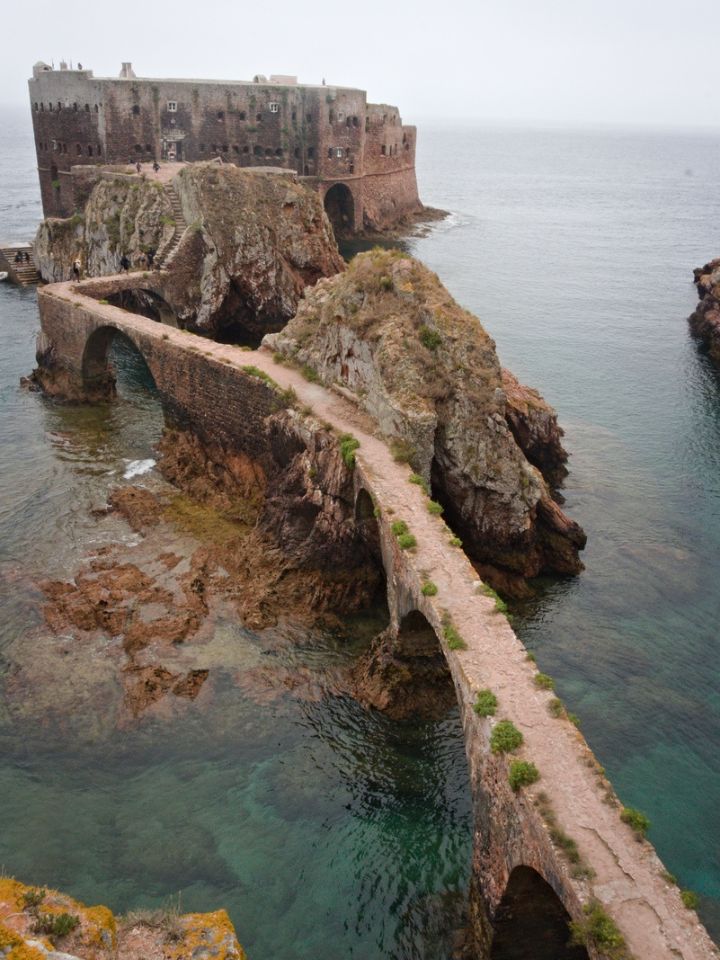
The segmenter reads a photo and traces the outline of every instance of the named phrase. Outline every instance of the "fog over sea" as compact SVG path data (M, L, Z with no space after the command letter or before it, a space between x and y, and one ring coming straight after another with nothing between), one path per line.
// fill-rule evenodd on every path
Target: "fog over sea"
M130 357L120 357L122 395L112 407L64 408L18 388L18 379L32 369L38 320L34 291L0 286L0 868L28 882L55 885L88 902L104 902L117 911L162 904L180 891L183 910L228 909L251 960L384 960L444 960L466 893L471 845L470 798L457 711L441 721L408 728L367 713L333 690L310 700L237 683L242 673L302 670L319 678L352 661L367 642L373 623L355 620L330 633L289 623L255 634L232 619L215 625L216 695L206 710L190 706L179 723L152 722L118 730L104 718L96 691L107 681L105 658L61 666L43 632L38 578L71 577L94 546L134 536L120 521L96 521L88 514L123 477L153 483L153 447L162 426L161 407L142 370ZM418 132L418 180L423 200L452 214L406 246L437 273L461 304L477 314L496 341L502 363L557 407L571 457L564 509L589 533L582 576L540 584L537 598L515 608L517 630L572 711L623 801L648 813L651 838L669 870L701 896L701 914L716 939L720 939L720 589L720 377L690 337L685 319L695 305L692 268L720 253L720 134L621 130L573 131L426 124ZM29 113L0 112L0 240L30 239L41 214ZM22 688L30 664L39 682Z

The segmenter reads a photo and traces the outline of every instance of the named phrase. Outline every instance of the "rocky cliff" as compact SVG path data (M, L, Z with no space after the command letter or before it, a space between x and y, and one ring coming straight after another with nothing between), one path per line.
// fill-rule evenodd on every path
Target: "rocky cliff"
M690 326L693 334L702 341L707 348L711 359L720 366L720 257L694 270L694 278L700 302L693 314L689 318Z
M246 955L238 943L232 925L224 909L208 914L180 914L171 910L137 911L124 917L115 917L106 906L88 907L68 896L53 890L27 886L13 879L3 878L0 882L0 953L6 960L192 960L245 960Z
M578 555L586 540L582 529L561 512L535 462L554 479L566 460L554 413L536 392L523 387L508 373L504 380L493 342L475 317L458 306L434 274L417 261L398 251L377 250L356 257L344 274L320 282L301 300L296 316L282 332L265 338L265 343L298 364L311 368L325 384L337 383L353 392L377 423L382 433L432 488L433 496L444 506L446 516L485 575L505 589L521 589L522 580L546 572L573 574L583 568Z
M162 299L162 306L182 325L220 339L256 343L264 333L280 329L294 313L305 286L341 271L344 265L318 194L295 181L293 176L212 163L198 163L182 167L169 184L126 174L105 175L91 189L83 212L67 220L49 219L41 224L35 242L36 262L44 280L53 281L71 278L73 259L80 257L85 276L103 276L119 272L121 258L124 254L135 269L142 269L143 255L152 250L159 265L168 258L162 271L147 271L148 296Z
M43 280L53 282L71 279L73 260L80 258L85 276L103 276L120 272L120 259L125 254L132 264L137 264L141 254L151 250L161 257L167 250L174 235L173 209L166 191L161 183L127 175L119 174L109 179L99 178L90 192L83 211L68 219L49 218L39 225L34 244L35 260Z

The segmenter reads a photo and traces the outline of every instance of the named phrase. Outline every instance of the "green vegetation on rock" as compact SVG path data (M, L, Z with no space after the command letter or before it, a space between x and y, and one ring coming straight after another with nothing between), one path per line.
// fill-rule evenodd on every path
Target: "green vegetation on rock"
M697 910L699 903L699 895L693 891L688 889L684 889L680 893L682 901L685 907L691 910Z
M346 466L350 469L354 468L356 460L355 451L360 447L360 443L352 434L344 434L339 438L340 450L341 456Z
M492 752L497 754L502 753L513 752L518 749L522 744L524 739L522 734L510 720L500 720L493 728L490 739L490 744Z
M536 782L540 779L540 774L536 766L532 762L521 760L511 762L508 778L511 787L514 792L519 791L522 787L530 785Z
M489 689L483 689L477 694L473 708L475 713L481 717L489 717L495 715L498 703L496 695Z
M627 807L623 807L620 816L621 820L632 828L638 838L644 838L650 826L650 820L645 814L635 808Z
M630 955L624 938L615 923L598 901L593 901L584 907L585 916L582 921L570 923L572 935L571 943L595 948L601 955L609 960L629 960Z

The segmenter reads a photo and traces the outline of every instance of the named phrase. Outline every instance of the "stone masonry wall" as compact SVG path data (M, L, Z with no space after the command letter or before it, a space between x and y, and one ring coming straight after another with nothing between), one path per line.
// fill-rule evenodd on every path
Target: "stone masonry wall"
M351 183L358 208L355 223L380 226L421 209L414 175L416 128L403 126L397 108L384 105L367 105L365 91L341 87L205 81L93 78L91 71L36 71L29 89L44 212L46 216L70 216L76 205L70 183L70 166L103 163L134 164L137 160L168 159L191 162L219 157L240 166L279 166L316 179L323 193L333 182ZM369 215L364 217L366 191Z

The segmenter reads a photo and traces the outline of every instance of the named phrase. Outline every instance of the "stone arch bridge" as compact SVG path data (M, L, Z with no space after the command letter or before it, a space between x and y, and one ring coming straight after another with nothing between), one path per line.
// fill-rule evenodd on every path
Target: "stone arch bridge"
M554 694L535 683L537 671L508 622L482 590L476 573L461 549L449 544L449 531L440 517L429 514L423 490L408 482L409 467L395 463L385 443L373 434L372 426L347 397L305 381L297 371L275 363L269 353L215 343L100 301L121 290L131 277L49 285L39 291L41 330L38 347L38 363L67 396L77 389L98 397L108 393L107 348L117 330L129 338L147 362L167 411L208 439L253 458L261 455L262 423L277 406L277 391L246 369L249 365L268 374L282 389L294 388L299 401L312 407L316 418L360 440L352 481L356 521L378 544L386 576L391 623L385 637L396 655L412 666L413 654L440 655L447 666L460 709L470 773L474 812L471 915L475 956L556 960L630 956L602 948L590 938L586 946L568 944L568 922L586 923L584 907L594 902L616 922L635 960L706 960L719 954L694 912L686 909L650 843L638 840L621 818L618 802L580 731L563 715L554 717L548 706ZM500 719L511 720L525 737L516 755L494 754L489 746L492 729ZM514 793L508 781L509 764L516 758L533 762L541 773L538 783ZM479 690L491 689L499 699L495 718L480 717L472 708ZM414 551L401 549L391 523L402 518L418 541ZM465 641L462 650L447 642L449 623ZM422 593L428 579L438 587L435 596Z

